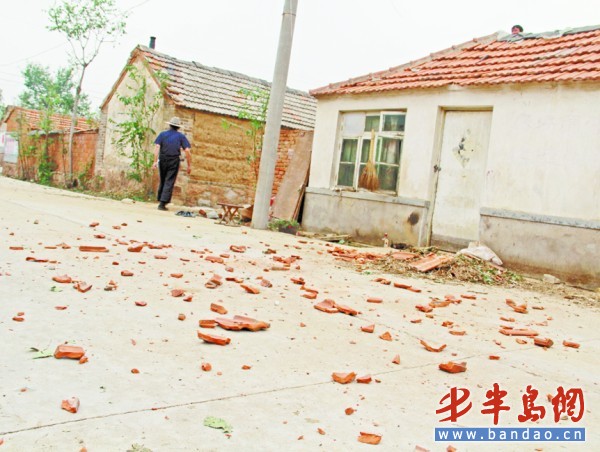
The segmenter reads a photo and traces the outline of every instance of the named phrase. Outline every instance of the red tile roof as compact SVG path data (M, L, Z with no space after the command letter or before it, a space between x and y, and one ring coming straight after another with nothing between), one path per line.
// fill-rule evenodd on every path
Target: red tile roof
M14 113L16 118L22 118L26 121L24 126L29 130L39 130L40 128L41 116L42 112L38 110L34 110L16 106L9 106L5 115L5 121L8 121L9 116L13 115ZM71 124L71 117L66 115L55 114L51 116L52 124L52 131L69 131ZM75 128L76 132L94 129L98 127L89 123L87 119L83 118L78 118Z
M509 35L502 38L492 35L443 51L421 60L393 68L313 90L309 92L314 96L338 94L357 94L409 89L421 89L441 87L450 85L471 86L545 82L585 81L600 80L600 26L551 33L515 35Z

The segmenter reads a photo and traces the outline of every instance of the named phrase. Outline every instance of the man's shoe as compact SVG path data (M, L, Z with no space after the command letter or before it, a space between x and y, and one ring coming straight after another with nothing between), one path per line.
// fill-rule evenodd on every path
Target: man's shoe
M160 202L158 206L158 210L165 211L167 211L168 210L165 204L166 203Z

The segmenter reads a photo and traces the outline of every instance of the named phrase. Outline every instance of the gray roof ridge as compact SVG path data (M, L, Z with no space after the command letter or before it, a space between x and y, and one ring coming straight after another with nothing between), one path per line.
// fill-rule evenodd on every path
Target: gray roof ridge
M270 87L272 83L263 79L252 77L242 73L226 69L210 66L194 61L183 60L162 52L157 51L156 49L152 49L143 45L139 45L138 47L145 52L156 54L161 57L174 60L183 65L192 66L212 72L223 74L257 83ZM286 88L286 93L294 94L309 98L313 98L308 92L287 87Z

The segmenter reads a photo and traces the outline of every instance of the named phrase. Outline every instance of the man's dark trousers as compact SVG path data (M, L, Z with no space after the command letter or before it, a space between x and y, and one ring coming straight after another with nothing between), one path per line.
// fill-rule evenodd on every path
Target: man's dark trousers
M159 163L159 167L160 181L158 191L157 200L165 204L170 202L172 195L180 164L180 160L179 156L160 156Z

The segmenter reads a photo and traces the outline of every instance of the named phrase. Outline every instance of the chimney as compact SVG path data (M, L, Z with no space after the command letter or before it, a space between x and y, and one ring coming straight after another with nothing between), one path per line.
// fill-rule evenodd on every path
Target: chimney
M152 36L150 38L149 48L154 49L155 49L156 41L156 37Z

